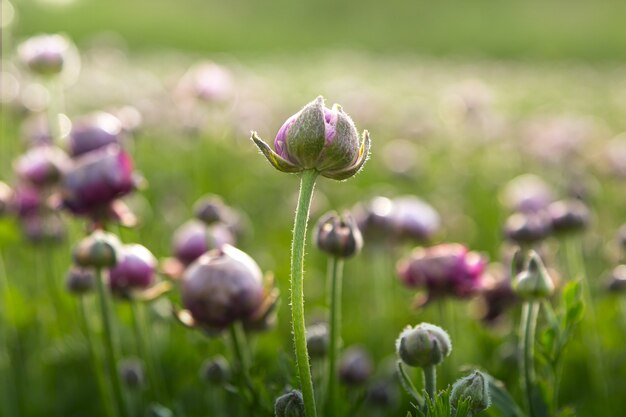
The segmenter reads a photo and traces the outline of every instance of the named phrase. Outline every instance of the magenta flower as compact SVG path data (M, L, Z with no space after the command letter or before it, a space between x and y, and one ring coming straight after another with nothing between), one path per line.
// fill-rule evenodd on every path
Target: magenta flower
M112 292L124 296L130 292L128 291L145 289L149 287L154 283L157 264L157 260L151 252L143 246L138 244L124 245L121 250L121 259L114 267L109 270L109 286Z
M448 243L425 248L416 248L409 257L400 261L397 268L398 275L405 285L412 288L423 288L428 291L429 299L441 296L451 296L463 298L473 295L482 288L481 277L487 263L485 258L477 252L471 252L461 244Z
M62 182L62 188L61 192L64 206L76 214L92 214L96 212L107 210L109 205L116 199L130 193L135 187L133 176L133 164L130 156L118 146L113 144L103 148L87 153L76 160L73 166L66 174Z

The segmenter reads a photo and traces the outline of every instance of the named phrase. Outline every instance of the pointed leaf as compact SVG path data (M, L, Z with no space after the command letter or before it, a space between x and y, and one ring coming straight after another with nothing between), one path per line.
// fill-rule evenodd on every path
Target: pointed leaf
M271 149L269 145L259 138L256 132L252 132L251 138L264 155L269 162L278 170L282 172L290 173L294 173L302 171L302 168L284 159Z

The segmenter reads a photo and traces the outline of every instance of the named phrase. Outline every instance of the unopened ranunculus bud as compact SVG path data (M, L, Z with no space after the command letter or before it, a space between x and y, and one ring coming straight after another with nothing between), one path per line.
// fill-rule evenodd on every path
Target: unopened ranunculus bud
M518 212L510 216L507 220L504 227L504 234L508 239L521 245L526 245L538 242L546 238L551 231L551 224L550 217L544 212L532 212L526 213Z
M138 244L125 245L121 249L121 260L113 267L109 270L109 286L113 293L123 296L128 296L130 291L145 289L149 287L154 283L157 264L157 260L149 250L143 246Z
M18 55L20 59L30 70L39 75L48 76L59 74L64 69L68 56L72 49L72 45L66 37L58 34L52 35L41 35L30 38L22 43L18 47Z
M277 398L274 405L275 417L305 417L305 412L304 401L301 392L297 390L291 390L291 391Z
M121 244L117 236L103 231L97 230L77 243L73 250L73 259L75 264L82 267L105 268L110 268L117 264L121 259L121 254L120 252Z
M473 373L456 381L453 385L450 395L450 405L455 411L458 407L459 402L464 401L469 401L469 407L473 415L487 409L491 404L488 381L485 375L479 371L474 371Z
M369 154L370 141L368 132L364 130L362 142L359 143L358 133L353 122L340 106L335 104L331 109L325 107L323 98L319 97L307 105L299 112L289 118L279 130L274 142L274 151L253 132L252 138L268 160L275 168L283 172L298 172L309 169L315 169L323 176L338 180L343 180L353 176L362 168Z
M417 197L408 195L395 198L392 200L393 208L391 215L393 236L398 239L408 239L420 242L427 241L439 230L441 222L440 217L436 210L428 203Z
M207 195L197 201L194 206L194 216L208 225L222 221L226 221L227 220L229 208L224 203L220 196L214 195Z
M548 207L548 211L551 221L552 229L556 232L576 232L585 229L589 222L590 214L589 209L583 201L575 199L554 202Z
M225 327L237 320L245 319L255 313L262 304L264 291L261 270L253 259L243 252L230 245L225 245L218 249L208 252L200 257L184 271L182 286L182 301L185 308L189 311L196 322L207 327L220 329Z
M222 224L217 224L207 227L203 222L194 219L187 222L182 225L174 232L172 245L174 254L177 259L187 266L209 250L217 249L226 244L234 245L235 238L229 228Z
M535 252L531 250L528 260L526 268L518 274L513 283L513 287L516 294L522 298L528 300L533 300L546 298L550 296L554 293L555 288L553 280L546 269L539 255Z
M223 384L229 381L231 373L230 370L230 366L227 360L222 356L216 356L207 360L202 364L200 376L203 380L212 385L218 385Z
M321 217L316 227L314 237L316 246L321 250L333 256L341 258L347 258L353 256L359 252L363 245L363 239L359 229L351 215L347 211L341 218L336 212L330 212Z
M407 326L401 333L396 342L396 351L401 360L408 366L423 368L440 364L451 352L452 346L450 338L446 331L439 327L428 323L421 323L414 327Z
M112 144L83 155L77 159L72 167L63 178L61 192L64 206L76 214L88 214L104 209L116 199L128 194L135 189L135 180L133 176L133 167L131 157L117 145Z
M329 340L328 327L326 323L317 323L307 327L306 331L307 349L311 358L324 358L328 352L329 346Z
M80 295L90 292L94 287L96 278L94 272L90 268L71 267L66 276L66 287L69 292L73 294Z
M613 269L610 274L608 284L608 290L612 292L619 293L626 292L626 265L619 265Z
M344 352L340 358L338 374L340 382L351 386L364 384L370 377L373 371L373 362L368 352L360 347L351 347Z
M145 384L144 369L143 365L141 361L137 359L127 359L120 361L118 368L119 368L120 378L125 385L129 388L134 389L142 388Z
M43 145L32 148L15 161L14 168L18 177L38 187L54 184L59 180L70 165L70 160L63 150L55 146Z
M69 150L72 156L75 157L111 144L119 144L122 133L122 125L120 120L112 114L104 112L97 112L78 118L73 121L69 137Z

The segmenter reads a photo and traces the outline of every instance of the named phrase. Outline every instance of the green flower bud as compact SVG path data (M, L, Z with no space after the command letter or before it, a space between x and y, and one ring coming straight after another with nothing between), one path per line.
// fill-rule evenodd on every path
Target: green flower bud
M355 124L337 103L330 109L324 106L324 99L320 96L286 121L280 129L275 139L273 150L253 132L252 139L272 165L280 171L293 173L315 168L322 176L338 180L344 180L356 174L363 166L368 156L370 144L368 131L363 131L363 137L360 144Z
M450 396L450 405L455 411L458 407L459 402L469 398L471 413L478 413L488 408L491 403L487 378L480 371L474 371L473 373L456 381L453 385Z
M425 368L425 367L437 365L443 361L451 352L452 346L450 338L446 331L439 327L428 323L422 323L412 328L408 326L403 330L396 342L396 351L401 360L408 366Z
M73 251L73 259L75 264L82 267L105 268L109 268L116 265L119 260L121 244L117 236L103 231L97 230L87 237L78 242Z
M275 402L275 417L305 417L304 401L301 392L297 390L293 390L277 398Z
M515 293L522 298L528 300L534 300L546 298L550 296L554 293L555 287L553 281L545 267L539 255L532 250L529 255L529 259L526 268L518 274L514 281L513 286Z

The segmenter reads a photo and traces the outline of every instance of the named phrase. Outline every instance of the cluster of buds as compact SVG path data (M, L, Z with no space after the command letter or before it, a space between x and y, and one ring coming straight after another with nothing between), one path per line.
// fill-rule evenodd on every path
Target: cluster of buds
M358 225L365 237L366 242L394 242L406 240L417 242L425 242L429 240L439 231L441 223L440 216L432 206L415 196L402 196L392 199L380 196L359 204L355 207L354 214Z
M403 283L410 288L420 288L426 290L428 298L420 303L420 306L439 297L451 296L459 298L469 297L477 293L482 287L482 275L487 262L484 256L476 252L469 251L464 245L447 243L425 248L417 247L410 256L400 261L397 266L397 273Z

